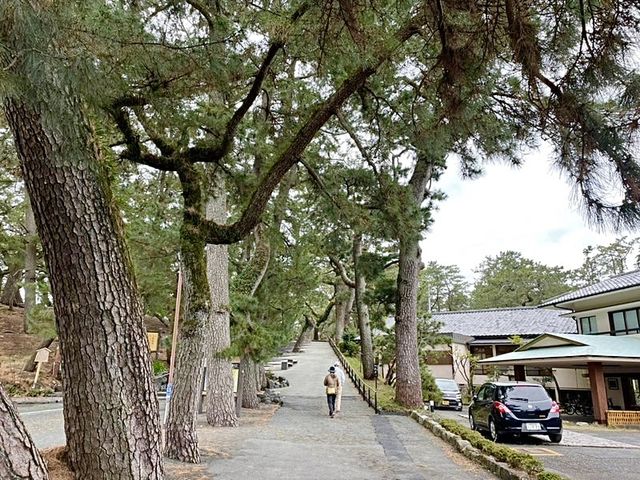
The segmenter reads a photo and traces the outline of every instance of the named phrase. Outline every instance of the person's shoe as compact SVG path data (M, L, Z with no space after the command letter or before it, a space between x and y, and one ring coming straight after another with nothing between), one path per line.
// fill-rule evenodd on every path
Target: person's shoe
M334 418L334 414L330 414L330 418Z

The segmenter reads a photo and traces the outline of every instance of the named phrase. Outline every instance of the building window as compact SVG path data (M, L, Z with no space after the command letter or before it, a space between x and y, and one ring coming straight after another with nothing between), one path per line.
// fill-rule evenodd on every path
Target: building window
M490 346L484 346L470 345L469 348L470 353L478 359L481 360L487 358L493 357L493 348ZM488 374L491 367L486 365L477 365L474 371L474 373L479 375Z
M580 332L583 334L590 334L597 333L597 324L595 316L591 316L587 317L582 317L579 319L580 323Z
M631 309L613 312L609 313L611 331L611 335L621 335L636 334L640 333L639 313L637 308L635 309Z

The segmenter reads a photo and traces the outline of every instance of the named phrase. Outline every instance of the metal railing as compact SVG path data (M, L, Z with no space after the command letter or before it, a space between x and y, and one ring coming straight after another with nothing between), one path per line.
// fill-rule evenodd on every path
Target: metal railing
M349 377L362 397L364 401L366 401L369 406L374 409L375 413L379 414L377 391L376 389L370 387L364 380L351 366L333 340L334 339L328 339L331 346L345 370L345 372Z

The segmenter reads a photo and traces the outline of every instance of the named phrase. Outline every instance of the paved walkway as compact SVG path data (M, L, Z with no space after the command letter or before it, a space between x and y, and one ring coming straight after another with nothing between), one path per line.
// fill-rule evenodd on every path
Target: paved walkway
M307 345L304 353L295 354L299 364L281 374L289 379L291 386L280 390L285 404L271 417L262 421L244 416L241 427L234 429L221 429L202 426L199 432L202 449L209 454L198 478L233 479L243 478L264 480L287 479L334 479L367 480L386 479L413 480L443 478L450 480L491 479L495 477L462 457L408 417L377 415L361 400L353 386L348 382L343 392L342 413L329 419L322 381L328 368L336 359L328 343L314 342ZM173 478L184 480L187 476L172 474Z

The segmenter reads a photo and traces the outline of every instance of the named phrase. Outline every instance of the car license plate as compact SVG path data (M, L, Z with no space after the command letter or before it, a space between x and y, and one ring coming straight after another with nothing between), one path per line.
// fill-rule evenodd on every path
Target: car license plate
M522 426L522 430L525 431L541 431L542 427L540 423L523 423Z
M449 401L447 400L442 400L442 405L447 406L449 405Z

